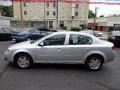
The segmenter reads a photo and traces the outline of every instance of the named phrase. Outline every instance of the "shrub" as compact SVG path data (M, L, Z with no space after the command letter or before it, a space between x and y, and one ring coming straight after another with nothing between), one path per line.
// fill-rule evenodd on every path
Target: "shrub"
M72 27L71 30L72 31L80 31L81 29L76 27Z

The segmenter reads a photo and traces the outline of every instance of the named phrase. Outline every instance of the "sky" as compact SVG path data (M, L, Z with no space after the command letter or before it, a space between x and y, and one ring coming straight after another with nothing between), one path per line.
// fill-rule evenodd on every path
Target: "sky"
M95 11L95 7L97 7L97 16L98 16L102 15L107 16L115 14L120 14L120 4L118 5L114 5L116 4L112 5L100 4L90 4L89 7L89 9L93 10L94 11ZM99 1L104 2L116 3L120 3L120 0L90 0L93 1L98 1L101 2Z
M113 3L113 5L99 4L90 4L89 7L90 10L93 10L94 13L95 9L96 6L97 10L97 16L99 17L101 15L107 16L115 14L120 14L120 4L118 5L114 5ZM109 2L112 3L110 2L115 3L120 3L120 0L89 0L92 2ZM12 3L8 2L1 2L0 0L0 4L6 5L10 5Z

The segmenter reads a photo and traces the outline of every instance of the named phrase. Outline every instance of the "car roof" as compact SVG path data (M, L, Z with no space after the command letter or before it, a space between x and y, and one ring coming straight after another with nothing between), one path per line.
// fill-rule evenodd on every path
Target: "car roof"
M78 34L90 36L94 36L87 33L74 31L59 31L54 33L55 34Z

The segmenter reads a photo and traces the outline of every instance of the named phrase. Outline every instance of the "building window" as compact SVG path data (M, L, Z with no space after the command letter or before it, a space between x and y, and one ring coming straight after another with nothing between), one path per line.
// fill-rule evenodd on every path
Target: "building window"
M56 14L55 10L54 12L53 10L53 16L57 15Z
M78 16L78 12L75 12L75 16Z
M47 1L46 6L47 7L49 7L49 3Z
M59 27L62 28L64 27L64 21L60 21L59 24L60 22Z
M77 5L74 7L79 8L79 4L75 4Z
M27 15L27 11L24 11L24 15Z
M53 28L53 21L49 21L49 28Z
M53 5L54 9L56 7L56 3L54 1Z
M26 2L25 3L24 1L23 6L26 7Z
M46 11L46 15L48 16L49 15L49 11Z

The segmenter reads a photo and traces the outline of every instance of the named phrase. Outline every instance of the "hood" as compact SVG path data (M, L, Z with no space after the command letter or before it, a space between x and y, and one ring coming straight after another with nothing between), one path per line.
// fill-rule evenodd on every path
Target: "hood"
M24 42L18 43L11 46L8 48L17 49L25 48L29 48L33 47L33 44L30 44L30 41L26 41Z

